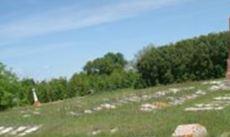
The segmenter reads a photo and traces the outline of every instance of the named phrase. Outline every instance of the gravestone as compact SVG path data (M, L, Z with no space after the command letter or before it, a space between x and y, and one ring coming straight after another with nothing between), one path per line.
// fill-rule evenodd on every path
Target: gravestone
M36 107L40 107L41 105L40 101L38 99L35 89L33 87L32 91L33 95L34 103L33 105Z

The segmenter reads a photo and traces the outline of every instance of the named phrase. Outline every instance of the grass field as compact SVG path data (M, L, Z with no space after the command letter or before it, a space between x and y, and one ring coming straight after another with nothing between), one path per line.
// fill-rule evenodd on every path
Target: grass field
M230 91L225 87L222 80L215 80L217 81L201 82L189 82L181 84L176 84L165 86L159 86L151 88L138 90L128 89L110 92L104 92L100 94L85 96L87 97L78 97L68 100L45 104L43 104L41 108L35 108L31 106L16 108L11 109L0 113L0 127L2 126L2 130L0 129L0 136L20 136L43 137L86 137L90 136L107 137L170 137L178 125L182 124L199 123L203 125L207 128L210 137L219 137L225 132L230 132L230 102L229 98L219 100L220 105L215 107L219 109L210 108L210 110L196 111L185 111L186 108L196 106L196 104L209 104L210 102L219 103L215 97L230 97ZM158 108L153 108L146 111L141 111L141 107L144 104L156 104L156 102L167 104ZM32 131L25 134L19 134L25 132L22 130L12 134L15 130L23 126L29 127L38 126L37 130ZM10 131L5 130L6 133L1 133L7 127L12 127Z

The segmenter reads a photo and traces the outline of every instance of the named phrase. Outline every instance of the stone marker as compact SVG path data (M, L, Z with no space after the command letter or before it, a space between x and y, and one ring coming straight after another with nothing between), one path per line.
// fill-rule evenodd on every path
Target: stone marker
M175 137L206 137L207 135L207 131L205 127L199 124L189 124L185 125L179 125L174 132L172 136Z
M40 101L39 101L36 93L34 87L32 90L34 102L34 106L36 107L40 107L41 105Z

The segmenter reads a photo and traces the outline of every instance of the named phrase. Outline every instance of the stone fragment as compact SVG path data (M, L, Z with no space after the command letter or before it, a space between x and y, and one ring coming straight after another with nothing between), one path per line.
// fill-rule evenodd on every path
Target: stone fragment
M96 130L92 132L92 136L93 134L94 136L100 134L101 132L101 130Z
M102 104L101 107L107 109L115 109L117 107L115 105L107 104Z
M2 125L0 128L0 131L4 129L4 127Z
M20 127L19 127L11 132L10 135L15 135L20 132L24 131L27 127L23 126L22 126Z
M6 134L7 133L13 130L13 127L8 127L0 131L0 135Z
M75 116L81 116L81 113L70 111L72 112L69 112L70 115Z
M181 90L176 88L172 88L169 90L173 92L172 93L176 94L177 93Z
M103 109L103 108L99 106L99 107L94 108L95 111L99 111Z
M114 134L115 133L118 131L118 128L112 128L110 131L110 133Z
M215 110L215 108L213 107L203 107L199 108L198 106L198 108L194 107L189 107L191 108L186 108L185 111L194 111L194 112L198 111L202 111Z
M174 137L206 137L208 133L207 132L206 128L203 126L199 124L187 124L185 125L179 125L176 129L172 135Z
M128 99L128 100L132 102L140 102L141 100L141 98L137 96L133 96Z
M200 90L196 91L196 94L202 95L206 95L206 92L202 91L203 90Z
M142 111L149 112L155 109L159 109L164 108L169 106L169 104L165 102L156 102L152 104L143 104L141 105L141 109L140 110Z
M91 110L84 110L85 115L86 114L90 114L94 112Z
M213 98L216 100L230 100L230 95L229 97L225 96L227 97L219 97Z
M33 132L37 131L41 126L32 126L34 127L29 127L28 129L23 132L17 135L20 136L24 136Z
M156 107L151 104L143 104L142 106L141 104L141 109L140 110L145 112L149 112L156 108Z

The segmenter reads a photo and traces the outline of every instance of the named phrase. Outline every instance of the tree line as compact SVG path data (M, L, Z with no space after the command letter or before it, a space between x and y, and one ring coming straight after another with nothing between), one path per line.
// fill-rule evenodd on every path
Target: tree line
M226 69L226 60L228 56L228 51L230 44L230 35L227 31L215 34L210 34L206 36L202 36L184 40L171 44L159 47L155 47L152 45L149 46L140 51L136 58L136 68L141 76L140 87L146 87L153 86L157 84L166 84L178 82L198 80L203 80L224 77Z
M95 94L101 92L107 92L118 89L129 88L144 88L157 85L158 84L166 84L197 80L201 80L224 77L226 69L226 61L228 53L228 49L230 44L229 40L230 38L228 32L222 32L220 33L215 33L184 40L175 43L159 46L150 45L142 49L136 56L132 63L126 60L121 53L108 53L104 56L91 61L87 62L82 71L83 72L76 73L69 79L62 77L49 80L37 81L31 78L19 79L15 74L8 70L4 64L0 63L0 111L15 106L19 106L33 103L33 100L31 92L32 88L36 89L39 98L41 102L48 102L60 100L77 96L84 96L90 94Z

